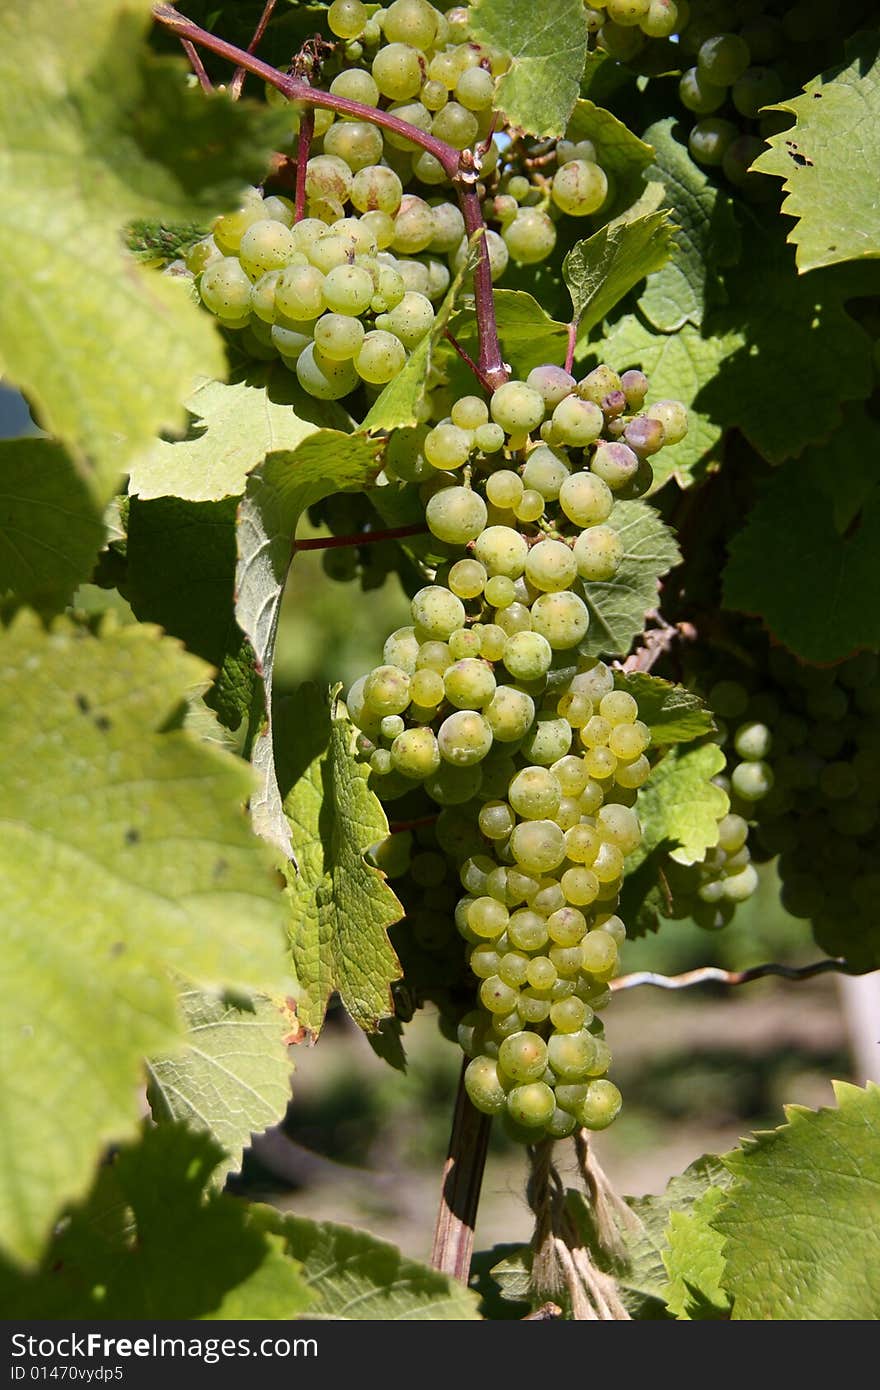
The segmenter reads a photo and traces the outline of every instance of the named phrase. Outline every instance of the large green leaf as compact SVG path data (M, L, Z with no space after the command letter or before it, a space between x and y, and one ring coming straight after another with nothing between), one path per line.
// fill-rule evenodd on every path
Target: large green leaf
M284 1237L287 1253L301 1266L300 1277L315 1299L309 1310L309 1319L399 1321L426 1320L479 1320L477 1295L453 1278L403 1256L397 1248L365 1232L329 1222L315 1222L263 1209L259 1216L263 1229Z
M338 403L317 401L302 390L295 375L280 362L254 363L236 369L228 382L210 381L202 384L186 403L191 417L187 434L176 440L157 440L132 463L128 490L144 500L170 495L196 502L217 501L244 493L249 473L272 451L295 449L305 438L322 428L346 429L349 418Z
M37 1272L23 1275L0 1261L0 1296L6 1316L75 1319L292 1319L311 1308L313 1297L301 1276L299 1265L285 1253L280 1238L262 1230L246 1205L209 1187L222 1154L213 1140L178 1123L143 1130L139 1142L124 1146L98 1173L92 1190L81 1206L73 1209L48 1246Z
M317 1033L321 1027L330 994L336 989L349 1013L363 1030L375 1031L380 1019L392 1015L390 984L402 973L386 930L403 916L403 909L380 871L365 863L364 852L389 833L384 810L367 783L368 767L354 757L355 728L334 701L332 708L316 686L307 686L278 709L276 743L279 781L299 873L288 870L291 948L299 982L298 1016L304 1026Z
M250 769L236 758L169 726L188 693L203 686L210 669L152 628L131 625L93 635L62 620L48 633L26 614L2 638L0 674L0 893L4 926L2 977L5 1012L0 1091L0 1243L20 1260L34 1260L61 1204L83 1194L103 1143L130 1137L138 1121L137 1090L145 1054L169 1051L183 1039L171 970L203 983L286 992L282 909L265 848L252 836L242 809L252 784Z
M266 721L252 745L252 760L260 782L251 802L253 827L288 858L291 853L289 828L283 814L275 770L272 730L272 685L278 617L288 571L294 551L294 536L299 518L306 508L337 490L364 485L376 473L378 444L365 438L322 429L306 438L296 450L275 452L251 475L238 514L238 562L236 574L236 620L251 643L264 684Z
M725 755L716 743L708 743L693 749L672 748L654 769L648 782L640 792L638 806L643 835L641 847L630 857L634 867L660 844L669 843L678 862L689 864L702 861L707 850L718 843L718 821L727 813L729 802L728 795L710 780L725 767Z
M512 55L511 67L498 83L496 101L513 125L533 135L562 136L577 97L587 55L587 19L581 0L544 0L539 4L522 4L520 0L475 0L470 7L471 30L476 39Z
M585 332L602 320L637 283L668 260L671 247L671 229L668 212L661 210L629 220L623 218L608 224L586 240L578 242L567 254L563 263L563 275L572 297L574 319Z
M808 450L801 459L787 463L766 481L743 529L731 540L724 578L724 605L760 616L775 636L803 659L819 664L836 661L862 646L880 645L880 572L876 561L880 544L880 479L877 472L880 426L860 408L852 411L828 443Z
M845 63L810 80L803 94L776 107L795 116L795 126L769 138L769 147L754 163L754 169L784 179L783 213L799 220L787 238L796 245L797 267L801 273L846 260L880 256L880 229L876 193L877 169L880 164L880 35L865 30L848 43Z
M179 285L137 265L121 244L122 225L136 217L203 220L233 203L244 183L261 175L280 127L277 113L234 105L222 94L209 98L187 84L185 62L152 56L144 41L150 10L149 0L91 0L88 4L59 6L54 0L29 0L27 6L5 5L0 13L0 253L6 277L0 355L5 373L31 397L44 424L84 463L93 464L99 493L109 495L127 462L159 429L183 421L182 402L197 377L222 375L225 366L219 334Z
M811 1111L801 1107L787 1107L787 1123L774 1131L758 1134L740 1151L727 1155L724 1161L736 1180L729 1201L711 1223L725 1239L723 1286L734 1297L733 1320L877 1320L880 1307L880 1088L870 1082L865 1090L839 1082L834 1087L838 1107Z
M584 594L591 616L590 627L580 650L589 655L623 656L628 652L635 636L644 629L646 613L656 605L659 578L680 561L680 555L672 533L660 519L655 509L642 501L617 502L610 523L624 542L624 557L615 578L606 582L584 582Z
M668 1244L663 1257L669 1280L665 1293L668 1308L680 1320L727 1320L732 1301L720 1284L724 1273L723 1239L710 1223L725 1201L725 1190L711 1184L687 1211L671 1211L666 1234Z
M11 591L17 599L51 611L66 603L75 588L89 577L106 534L99 508L66 450L48 439L23 438L0 441L0 594Z
M637 700L639 707L639 719L650 728L653 746L689 742L710 732L714 726L712 713L697 695L681 686L640 671L628 673L615 670L615 686L628 692Z
M676 139L672 131L678 128L677 117L666 117L646 129L643 139L655 149L655 164L648 172L649 177L661 179L665 187L667 204L674 214L674 253L663 267L651 275L639 301L639 308L652 325L663 332L674 332L689 322L699 327L710 301L724 296L717 279L717 267L735 260L739 247L739 234L733 214L733 202L728 192L691 158L685 144Z
M128 513L127 567L124 594L139 620L158 623L171 635L181 638L191 652L210 662L218 671L206 700L227 727L237 728L251 706L255 676L252 650L234 617L234 585L236 562L236 498L214 503L191 503L170 496L145 503L133 498Z
M285 1041L296 1019L280 1002L259 998L249 1001L189 987L180 991L180 1004L186 1024L186 1047L179 1052L149 1059L150 1101L155 1118L180 1120L211 1135L224 1152L225 1158L217 1164L212 1180L221 1184L229 1171L240 1167L242 1154L252 1137L283 1118L290 1096L291 1063Z

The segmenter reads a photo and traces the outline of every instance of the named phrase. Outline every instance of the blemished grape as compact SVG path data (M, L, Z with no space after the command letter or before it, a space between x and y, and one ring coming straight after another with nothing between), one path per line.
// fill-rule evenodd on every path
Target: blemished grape
M573 216L585 216L597 211L605 201L608 191L608 180L600 166L593 161L577 159L566 163L559 168L553 179L551 193L553 201L563 212Z

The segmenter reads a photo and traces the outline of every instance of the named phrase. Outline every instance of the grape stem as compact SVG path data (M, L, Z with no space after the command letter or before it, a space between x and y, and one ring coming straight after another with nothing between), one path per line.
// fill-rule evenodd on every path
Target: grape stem
M299 223L305 216L307 166L311 149L311 144L314 131L314 111L310 109L304 113L300 124L299 137L297 144L295 202L294 222Z
M493 391L508 380L509 372L502 360L498 338L485 225L477 186L479 167L471 151L458 151L447 143L386 111L312 87L304 79L285 74L259 59L253 53L238 48L190 21L169 4L156 3L151 10L155 19L191 47L197 44L236 64L236 72L252 73L278 89L289 99L302 102L306 107L321 107L392 131L424 149L435 157L456 189L469 240L479 233L478 261L474 271L475 308L480 346L478 368L487 390Z
M447 328L444 332L444 336L451 345L457 354L469 368L486 391L491 394L493 388L490 382L485 378L477 365L466 351L459 343L452 333Z
M568 326L568 334L566 355L564 366L564 370L570 374L573 366L577 335L578 323L576 318Z
M388 830L391 835L437 823L439 813L431 814L408 820L396 821L389 823Z
M409 525L370 532L353 533L341 536L334 536L294 541L294 551L309 551L348 547L358 547L372 544L387 540L392 540L414 535L428 534L428 528L420 524Z
M180 42L203 91L209 93L213 91L213 86L199 54L195 47L189 40L181 38Z
M676 990L706 983L719 983L735 986L749 983L757 979L773 976L796 982L831 972L852 975L860 973L843 958L824 958L801 967L794 967L772 962L739 971L732 971L710 966L698 968L675 976L669 976L649 971L640 971L622 976L610 982L610 990L617 991L644 986L652 986L668 990Z
M247 50L248 54L254 54L265 32L278 0L266 0L262 14ZM230 86L230 94L233 100L239 99L248 71L240 65L234 73Z
M464 1086L465 1058L461 1070L448 1152L443 1171L442 1187L431 1260L431 1266L468 1284L474 1237L474 1229L486 1157L491 1122L490 1117L477 1111L470 1101Z

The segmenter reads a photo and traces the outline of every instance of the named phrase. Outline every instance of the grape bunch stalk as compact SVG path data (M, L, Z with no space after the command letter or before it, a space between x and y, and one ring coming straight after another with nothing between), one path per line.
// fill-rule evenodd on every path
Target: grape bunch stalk
M630 692L616 688L613 670L579 651L589 629L588 585L612 580L623 559L623 542L613 523L616 499L637 495L651 483L650 457L686 434L687 414L680 402L661 401L644 408L649 382L639 370L619 375L603 364L579 380L549 363L496 389L488 399L464 396L423 436L424 461L436 476L422 484L428 528L448 550L448 560L411 600L411 624L389 635L381 664L353 684L346 700L374 788L384 802L405 802L417 825L439 805L434 850L428 836L412 862L414 882L426 892L412 919L423 945L446 944L437 906L449 904L465 946L478 1001L458 1019L457 1037L470 1060L464 1081L471 1100L484 1113L503 1113L514 1133L530 1143L542 1135L562 1138L578 1125L602 1129L617 1115L621 1096L606 1074L611 1057L597 1015L606 1003L626 928L615 911L627 854L641 842L635 798L650 774L650 733ZM395 835L375 850L375 861L399 873L407 867L394 850ZM465 893L455 902L441 896L451 871Z

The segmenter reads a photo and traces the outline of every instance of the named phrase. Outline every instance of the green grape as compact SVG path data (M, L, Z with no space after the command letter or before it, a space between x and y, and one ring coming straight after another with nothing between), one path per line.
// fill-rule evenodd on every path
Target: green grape
M624 544L620 535L609 526L597 525L582 532L575 543L572 554L580 578L589 582L605 582L614 578L621 566L624 556Z
M524 740L522 747L522 754L533 762L548 768L569 752L572 739L572 729L567 719L554 717L550 712L542 712Z
M424 444L425 457L435 468L446 471L461 467L468 459L471 449L471 437L469 433L453 424L448 423L436 425L427 435Z
M598 897L601 886L598 878L591 868L578 865L564 871L560 880L563 891L569 904L574 907L579 908L590 905Z
M446 201L432 204L433 236L429 246L430 251L441 254L450 254L456 252L465 234L465 226L463 217L458 207Z
M650 0L649 8L647 14L642 17L639 23L642 32L650 37L665 38L675 33L679 23L679 9L674 0Z
M297 252L296 242L289 228L283 222L266 219L252 223L242 235L238 253L242 268L251 279L255 280L268 271L280 269L290 262Z
M484 1007L491 1013L497 1015L507 1015L517 1006L518 992L504 983L500 976L494 975L482 981L479 991L479 997Z
M727 88L711 82L704 78L696 66L684 72L680 80L678 91L681 102L689 110L695 114L703 116L712 114L722 106L727 98Z
M490 401L490 410L493 420L509 434L527 433L539 426L544 417L544 403L540 393L520 381L513 380L499 387L493 394Z
M630 369L622 374L620 378L621 388L625 395L628 407L633 410L637 410L641 408L648 389L648 379L643 372L637 369Z
M544 593L536 600L531 609L533 633L543 635L553 650L567 650L576 646L586 634L589 624L589 612L586 605L579 596L571 592ZM505 653L505 664L507 664L507 653Z
M732 789L741 800L750 803L759 801L769 794L774 784L774 776L769 764L761 760L741 762L734 768L731 777Z
M700 47L697 58L697 71L706 81L728 88L739 79L748 67L751 57L747 43L737 34L718 34L707 39Z
M431 126L431 134L458 150L463 150L475 143L479 133L479 123L474 113L458 102L450 100L434 115Z
M527 1024L541 1023L549 1017L549 1011L552 1002L548 992L535 990L527 985L520 994L517 1004L517 1010L522 1023Z
M296 358L296 374L300 384L307 393L319 399L335 400L349 394L357 386L357 376L351 362L335 362L321 354L314 343L309 343Z
M673 445L681 441L688 432L688 416L686 407L680 402L669 400L662 400L647 408L645 412L646 417L660 422L663 426L666 444Z
M363 213L378 211L391 215L397 212L402 200L403 190L399 177L393 170L381 165L371 165L357 171L353 177L350 196L353 206Z
M577 692L569 691L561 697L557 704L557 713L566 719L573 729L579 729L585 726L592 716L593 710L593 703L588 697Z
M505 576L497 575L487 580L484 591L487 602L497 608L505 608L515 601L516 593L514 582Z
M493 505L503 508L513 507L523 494L523 483L518 474L505 468L489 476L486 483L486 494L488 499Z
M552 1115L546 1124L546 1134L555 1139L562 1139L572 1134L577 1126L577 1120L575 1115L557 1105Z
M740 726L736 731L733 741L734 749L740 757L748 761L754 761L766 758L771 750L773 740L770 729L764 724L756 721L752 721Z
M238 210L232 213L221 216L212 226L212 237L217 248L226 256L236 256L243 234L250 225L265 218L265 214L263 201L257 190L251 190Z
M250 315L252 284L236 258L226 257L210 264L200 277L199 290L202 301L211 312L228 322L245 322Z
M460 599L441 586L431 585L423 588L416 593L411 602L411 616L417 632L430 640L442 641L450 636L452 632L464 626L465 620L465 611Z
M478 820L481 831L488 838L494 840L506 839L512 832L515 825L515 817L506 802L500 801L488 801L481 808Z
M622 1103L622 1098L618 1089L612 1082L603 1079L592 1081L588 1086L586 1095L577 1107L575 1112L578 1122L586 1128L593 1130L601 1130L606 1128L613 1122L620 1110Z
M424 727L406 729L395 738L390 751L395 769L405 776L414 779L423 780L436 770L440 763L440 753L437 740L432 730Z
M612 492L620 490L633 480L639 469L639 457L628 444L618 441L609 443L604 441L599 443L591 460L591 471L606 483Z
M518 815L524 818L539 820L554 817L558 809L561 797L560 786L551 771L543 767L534 766L524 768L518 772L511 782L508 793L510 803Z
M491 727L481 713L470 710L459 710L445 718L436 735L442 757L448 762L458 766L470 766L483 760L491 748L493 739Z
M449 586L452 592L462 599L472 599L478 597L485 588L487 577L485 568L477 561L469 559L463 559L455 563L450 570L448 578Z
M376 667L366 678L363 690L364 701L371 711L381 717L401 714L407 707L410 701L410 679L405 670L389 664Z
M558 498L562 487L570 475L568 465L562 457L543 444L531 450L522 473L523 484L526 489L538 492L542 499L551 500Z
M526 384L541 394L546 409L553 410L575 389L575 379L564 369L552 364L545 364L532 369L526 379Z
M449 643L450 654L456 663L466 657L479 657L481 644L479 635L471 630L459 629L450 636Z
M486 1114L496 1114L504 1108L506 1101L506 1093L498 1078L497 1065L496 1060L484 1055L474 1057L465 1070L464 1083L468 1096L475 1108Z
M483 564L490 576L501 575L514 580L524 573L529 548L526 539L510 527L496 525L485 527L477 537L474 552L476 558Z
M466 487L451 486L442 488L431 497L426 508L426 519L430 532L440 540L456 545L463 545L477 537L475 552L478 561L491 573L492 568L480 546L480 542L487 533L485 527L487 516L486 506L479 494Z
M607 483L593 473L572 473L559 490L559 504L566 516L579 527L590 527L608 519L614 506L614 499Z
M698 122L691 130L688 141L688 145L692 156L697 162L711 166L721 165L728 148L738 134L737 129L730 121L716 117L709 117Z
M553 1090L543 1081L535 1081L514 1087L507 1095L506 1100L507 1113L516 1124L531 1129L539 1129L545 1126L553 1117L556 1107Z
M539 263L547 258L553 251L556 241L556 228L547 214L536 208L524 208L503 229L502 236L507 249L512 257L517 263L527 265Z
M393 333L410 350L416 347L431 329L435 318L433 305L426 296L412 292L405 292L399 304L392 310L379 316L376 321L377 328Z
M362 69L348 68L339 73L331 82L329 89L332 94L370 106L378 105L379 92L371 75Z
M551 767L564 795L578 797L583 791L587 783L588 778L584 767L582 758L572 755L566 755Z
M540 541L529 551L525 572L526 578L536 589L546 592L557 592L568 588L577 576L577 564L570 548L561 542L549 539Z
M314 324L314 341L322 356L333 361L347 361L356 355L364 339L364 327L359 319L335 313L329 313L324 315Z
M584 1002L574 995L554 1002L551 1006L549 1017L551 1024L558 1034L575 1034L580 1033L591 1019L592 1012Z
M504 1075L514 1082L523 1083L540 1080L546 1070L548 1056L547 1045L538 1034L528 1030L512 1032L500 1045L498 1059L499 1065Z
M572 216L585 216L596 212L605 202L608 192L608 179L598 164L587 160L573 160L559 168L552 181L551 195L554 203L565 213Z
M526 488L514 509L517 519L527 523L538 520L544 512L544 497L537 489Z
M564 858L565 848L564 834L556 824L546 819L538 819L518 825L511 836L511 851L517 864L527 873L547 873L559 867Z
M387 715L382 718L380 724L380 730L382 737L391 740L404 731L405 725L404 721L400 715Z
M466 710L480 709L491 700L496 688L495 678L490 667L482 660L469 657L457 661L447 669L444 679L446 698L457 708Z
M320 155L311 157L307 163L305 183L307 197L311 202L338 204L340 208L349 200L352 184L352 171L344 160L332 155Z
M721 881L724 897L730 901L736 903L745 901L755 893L759 882L757 872L753 865L749 862L740 872L726 877Z
M399 42L411 45L418 49L428 49L434 44L438 25L438 13L426 0L394 0L383 13L382 25L386 42L391 43Z
M473 947L468 958L468 963L471 971L478 979L486 979L496 974L502 958L492 945L482 945Z
M373 59L371 71L379 92L393 101L400 102L416 96L422 84L422 69L418 50L409 44L392 42L381 48Z
M395 218L395 236L392 244L395 251L408 255L414 254L427 248L431 242L434 234L434 225L433 210L423 199L411 194L404 194Z
M546 917L563 907L565 903L564 895L558 882L552 877L539 879L538 887L529 899L529 905L535 911Z
M617 846L604 840L591 867L591 871L596 877L600 884L614 883L623 874L624 856ZM605 750L593 750L593 756L605 752Z
M368 10L361 0L334 0L327 11L327 22L331 32L343 39L355 39L362 33L368 18Z
M436 672L442 676L453 659L449 647L445 642L436 640L428 640L420 642L418 655L416 659L416 670L419 671L424 669Z
M576 390L579 397L601 406L608 396L621 389L621 380L618 374L604 363L587 374L578 384Z
M213 237L209 235L195 242L185 253L184 260L186 267L193 275L198 276L211 265L223 258L223 254L218 247Z
M474 443L479 450L484 453L495 453L503 447L505 440L504 430L493 422L484 425L478 426L474 433Z
M491 74L482 68L471 68L463 72L455 87L455 97L460 104L471 111L483 111L492 106L495 92L495 81Z
M340 159L354 172L373 166L382 158L384 147L382 132L373 124L363 121L344 120L335 122L325 134L323 144L325 154Z
M462 805L470 801L478 791L481 781L481 773L478 764L464 767L456 766L444 761L433 775L427 778L424 784L425 790L432 800L443 806Z
M647 17L650 9L650 0L607 0L607 4L601 7L606 9L610 20L614 23L626 27L630 27L640 25L642 20Z
M281 274L280 270L273 270L263 275L253 284L250 297L250 307L263 324L273 325L276 313L275 304L275 290ZM304 325L307 331L306 340L310 340L310 325ZM305 341L302 346L306 345Z
M502 630L508 639L521 632L531 632L531 619L530 610L525 604L515 601L495 614L496 623Z
M495 739L500 742L515 742L522 738L532 723L535 715L534 701L527 693L509 685L498 685L490 701L483 709L483 713Z
M595 441L601 433L604 426L604 416L599 406L592 402L581 400L577 395L568 395L555 407L551 418L552 436L564 444L573 447L585 447Z
M466 918L468 927L477 937L487 940L496 940L506 932L509 922L509 914L505 906L490 896L483 895L476 898L469 905ZM485 885L486 874L483 874L483 884Z
M599 703L599 716L607 721L610 726L627 723L634 723L638 714L638 703L627 691L613 690L604 694Z
M554 1033L547 1042L547 1056L550 1067L558 1078L564 1083L573 1084L585 1081L596 1059L596 1041L589 1032L583 1030Z
M517 680L530 681L539 679L549 670L552 659L552 645L545 634L531 631L520 631L511 636L505 648L503 662L508 671ZM516 605L512 605L498 616L504 619Z
M617 962L617 944L610 935L600 929L595 929L588 932L581 943L583 969L593 975L602 976L612 971Z
M326 304L324 293L325 278L319 270L312 266L291 266L282 271L275 288L275 310L287 319L302 322L312 321L320 315Z
M604 806L597 812L596 823L602 837L618 847L625 854L632 853L641 842L641 828L637 815L632 809L622 805L612 803Z

